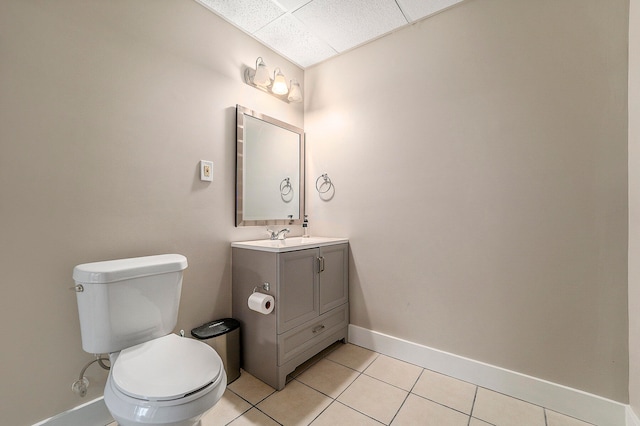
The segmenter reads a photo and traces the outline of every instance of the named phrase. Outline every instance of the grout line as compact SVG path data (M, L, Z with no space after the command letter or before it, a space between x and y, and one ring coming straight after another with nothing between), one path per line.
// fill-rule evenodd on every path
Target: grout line
M471 419L475 419L492 426L497 426L493 423L491 423L486 420L481 419L473 416L470 416L469 424Z
M328 361L351 370L356 372L361 373L360 371L336 361L328 358L324 358L324 360Z
M476 387L473 400L471 409L470 416L473 416L475 408L476 398L477 400L478 390L479 388L476 384Z
M395 414L393 416L389 424L392 424L395 419L399 413L402 409L408 398L410 394L412 393L408 392L400 406L397 410Z
M279 425L282 426L282 423L281 423L272 417L262 410L256 406L252 407L254 408L272 420Z
M249 404L253 407L255 405L237 393L227 387L226 390L229 390L227 391L231 392Z
M330 407L336 402L335 399L331 399L333 400L316 416L307 424L309 425L315 421L319 417Z
M426 369L422 368L422 370L418 376L418 377L411 388L409 392L412 393L415 388L415 387L420 380L424 373Z
M543 411L545 423L545 426L548 426L547 413L547 409L543 407Z
M362 372L361 375L363 375L370 378L399 390L400 390L407 393L411 393L411 392L407 390L393 384L387 382L378 378Z
M535 407L538 407L544 410L548 409L547 408L541 405L530 402L516 397L502 392L500 392L486 388L479 386L475 385L479 388L481 388L487 391L491 392L519 401Z
M367 414L361 411L342 402L337 400L335 400L335 403L337 403L360 414L361 414L366 417L375 421L376 422L384 425L384 423L379 420L374 418Z
M419 398L429 401L446 408L451 410L462 414L466 416L470 416L471 418L471 413L466 413L455 408L446 405L442 403L423 396L413 393L409 393Z
M234 418L229 421L230 422L225 423L225 425L229 425L230 424L236 420L243 416L250 410L254 408L253 405L246 410Z

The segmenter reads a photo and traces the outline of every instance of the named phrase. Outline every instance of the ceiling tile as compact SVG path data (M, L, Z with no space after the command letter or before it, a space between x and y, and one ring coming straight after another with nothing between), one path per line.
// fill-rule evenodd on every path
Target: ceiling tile
M241 29L251 34L285 13L282 9L270 0L236 0L232 1L224 0L196 0Z
M305 26L294 17L287 13L280 18L270 23L254 34L254 36L273 49L302 67L307 67L337 54L337 52L324 42L307 30Z
M341 52L385 34L408 23L394 0L314 0L294 12L292 14L308 27L310 31L316 34L336 50Z
M312 0L271 0L280 5L287 11L291 12L294 11L305 4L310 2Z
M407 18L412 22L433 14L462 1L463 0L396 0Z
M416 21L450 7L465 0L195 0L243 31L253 36L272 49L304 68L384 35L411 22Z

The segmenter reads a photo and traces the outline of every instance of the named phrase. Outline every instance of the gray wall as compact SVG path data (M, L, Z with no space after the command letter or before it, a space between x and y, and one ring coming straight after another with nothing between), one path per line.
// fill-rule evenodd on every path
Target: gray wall
M178 327L186 330L231 313L230 262L230 241L265 237L262 228L234 229L235 105L239 103L301 127L303 123L303 105L288 105L242 83L241 65L254 65L257 56L263 56L268 64L278 64L287 75L303 81L303 72L193 1L159 0L112 1L74 0L46 1L2 0L0 4L0 264L2 272L0 307L2 346L0 358L0 425L27 425L56 414L101 395L106 373L94 365L87 371L92 387L84 400L71 393L71 384L92 356L82 351L75 296L70 290L72 267L81 262L172 252L186 255L190 264L185 273ZM197 163L202 159L214 161L214 182L200 182Z
M305 112L310 180L327 172L337 188L333 199L324 202L314 190L309 198L311 230L321 235L348 235L352 245L351 296L351 323L377 331L624 402L628 399L627 249L627 75L628 1L571 0L555 1L469 0L443 13L305 71L306 101Z
M631 0L630 5L629 36L629 331L630 365L629 384L630 402L637 416L640 416L640 120L640 0Z

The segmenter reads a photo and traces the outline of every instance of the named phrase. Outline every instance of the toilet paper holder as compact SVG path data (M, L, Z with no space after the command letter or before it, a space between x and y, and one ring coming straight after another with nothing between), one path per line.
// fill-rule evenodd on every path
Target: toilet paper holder
M270 285L268 282L264 282L261 286L259 286L254 287L253 292L254 293L259 290L257 289L260 287L265 291L270 291Z

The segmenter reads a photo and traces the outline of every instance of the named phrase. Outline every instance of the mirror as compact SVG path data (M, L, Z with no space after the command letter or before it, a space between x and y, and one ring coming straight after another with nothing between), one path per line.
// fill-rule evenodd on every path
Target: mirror
M304 131L296 127L237 104L236 151L236 226L279 225L301 224L304 213Z

